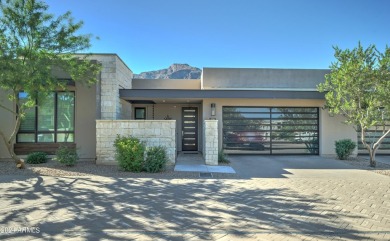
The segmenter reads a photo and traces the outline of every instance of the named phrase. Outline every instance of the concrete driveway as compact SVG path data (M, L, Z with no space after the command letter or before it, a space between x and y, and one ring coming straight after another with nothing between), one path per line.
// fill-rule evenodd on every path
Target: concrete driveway
M246 178L304 178L313 177L318 178L322 177L326 178L343 177L351 176L350 173L361 172L362 175L367 172L362 170L359 171L355 169L356 167L351 166L342 162L335 160L332 158L328 158L317 156L275 156L253 155L229 155L229 160L231 161L231 165L241 177Z
M358 170L336 161L319 157L277 157L233 156L232 165L243 178L231 179L180 179L158 178L124 178L104 176L70 177L24 176L0 176L0 239L17 240L220 240L390 240L390 177L363 170Z

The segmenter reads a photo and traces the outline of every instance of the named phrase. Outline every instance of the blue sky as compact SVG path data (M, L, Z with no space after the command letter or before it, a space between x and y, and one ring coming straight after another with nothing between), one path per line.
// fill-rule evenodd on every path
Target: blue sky
M101 39L93 41L93 47L88 51L99 53L117 53L135 73L165 68L174 63L186 63L200 68L205 67L289 68L327 68L334 59L332 46L336 45L343 49L356 47L359 40L365 47L373 43L382 51L386 45L390 45L390 0L219 0L61 0L47 0L50 13L61 14L68 10L72 12L75 19L84 21L83 33L92 33Z

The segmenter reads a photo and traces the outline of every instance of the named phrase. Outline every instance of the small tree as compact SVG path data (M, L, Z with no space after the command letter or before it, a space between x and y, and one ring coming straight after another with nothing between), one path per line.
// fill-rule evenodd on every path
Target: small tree
M342 114L346 119L346 123L354 126L355 130L361 132L361 141L368 151L370 156L370 166L376 167L375 155L377 150L384 139L390 132L390 128L386 126L386 122L390 116L390 48L386 47L384 53L379 52L374 45L371 45L365 50L359 42L358 48L342 50L334 46L336 62L332 63L330 67L331 71L326 77L325 83L320 84L317 89L321 92L326 92L325 96L326 102L325 107L333 114ZM371 127L382 126L382 133L380 137L372 140L369 144L366 140L366 133Z
M83 26L83 22L74 22L70 12L55 18L53 15L47 13L48 5L39 0L2 0L0 6L0 87L9 93L8 99L16 104L16 109L8 108L0 103L1 107L13 114L16 121L11 135L7 136L0 130L0 135L4 141L11 156L16 162L20 161L13 151L13 145L23 117L28 109L34 107L37 99L43 99L52 92L59 89L66 89L66 82L58 81L53 74L54 69L68 73L73 80L91 84L97 82L97 76L100 66L88 60L87 55L75 55L75 53L89 48L91 35L78 35L77 31ZM21 91L27 92L27 98L23 101L19 100L18 96Z

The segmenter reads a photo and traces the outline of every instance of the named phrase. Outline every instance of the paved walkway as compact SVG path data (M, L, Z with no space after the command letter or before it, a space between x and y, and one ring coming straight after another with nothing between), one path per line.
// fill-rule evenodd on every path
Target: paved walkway
M232 167L228 166L220 166L200 165L188 165L176 164L174 170L174 171L183 172L191 172L210 173L227 173L232 174L236 173L234 169Z
M267 158L240 156L232 158L232 164L239 174L244 173L245 169L253 171L239 179L165 179L104 177L100 176L59 178L53 177L26 177L0 176L0 240L135 240L306 240L390 240L390 177L367 171L354 169L339 162L317 157ZM38 228L39 233L28 233L28 231L38 231L32 227Z
M203 155L198 152L179 152L179 153L176 160L176 164L183 165L204 165L205 163L203 156Z
M205 162L203 156L199 153L188 153L180 152L177 158L176 163L174 169L174 171L181 172L189 172L210 173L227 173L232 174L236 173L234 169L232 167L228 166L217 166L205 165Z

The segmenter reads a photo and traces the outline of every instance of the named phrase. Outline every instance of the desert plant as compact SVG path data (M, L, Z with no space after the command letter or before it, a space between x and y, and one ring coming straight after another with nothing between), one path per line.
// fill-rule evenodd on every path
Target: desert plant
M116 159L118 162L120 168L126 171L141 172L143 168L145 147L145 144L137 138L131 136L127 137L118 135L114 142L114 146L116 150Z
M77 152L75 148L71 148L66 146L61 146L57 149L56 153L56 157L53 159L56 160L60 163L66 166L74 166L79 158Z
M147 172L155 173L164 170L165 166L168 161L167 152L166 153L166 148L162 146L154 146L156 147L151 147L147 149L145 162L144 163L144 170Z
M352 126L360 132L360 140L362 144L367 150L370 157L370 166L375 168L376 164L375 156L377 151L381 145L390 134L390 128L386 124L390 116L390 101L389 94L390 72L390 47L386 46L383 52L379 51L375 45L370 45L366 48L359 42L357 47L350 49L341 49L334 46L335 54L335 61L332 61L329 73L325 75L325 83L320 83L317 87L320 92L324 92L326 101L324 107L328 109L330 114L339 114L345 117L345 123ZM369 141L367 132L377 126L381 126L383 130L376 136Z
M26 163L31 164L37 164L46 163L48 158L46 153L42 152L32 152L34 153L30 153L27 157Z
M75 21L70 11L58 16L50 13L48 4L43 0L6 0L0 2L0 88L8 94L1 94L0 107L6 111L12 113L14 121L5 129L0 129L0 136L11 157L21 169L25 163L14 153L14 143L22 122L27 121L26 117L38 103L43 102L44 98L57 90L65 90L68 82L60 80L53 74L53 70L67 73L72 80L79 83L92 84L97 82L101 67L99 63L90 60L89 55L82 56L78 54L83 52L91 47L92 35L80 31L83 25L83 21ZM6 99L11 102L17 111L7 107L8 103L1 103ZM20 91L26 94L25 98L19 98Z
M348 158L356 147L356 143L354 142L350 139L341 139L343 140L335 141L335 147L336 153L338 157L340 160L344 160Z
M227 156L224 152L222 148L218 153L218 162L221 163L230 163L230 161L229 161Z

